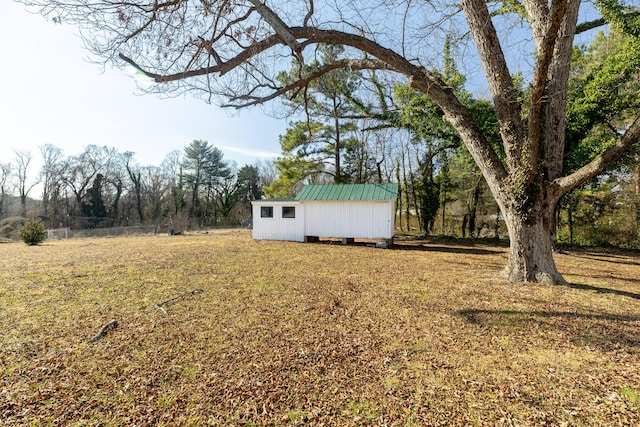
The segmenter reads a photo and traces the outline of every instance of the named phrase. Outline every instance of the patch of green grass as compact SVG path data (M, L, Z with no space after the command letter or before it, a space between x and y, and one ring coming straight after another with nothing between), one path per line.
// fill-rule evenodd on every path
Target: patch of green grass
M379 415L378 408L377 410L376 406L368 402L349 401L345 403L344 408L343 414L349 417L358 422L363 421L370 422L378 419Z
M308 410L300 409L295 409L293 410L289 410L287 414L287 418L289 422L296 424L302 424L304 423L309 412Z
M625 397L629 402L636 410L640 410L640 393L633 389L633 388L628 387L624 387L619 390L621 395Z
M172 407L176 402L175 396L174 396L170 394L162 394L156 398L155 405L160 411L165 411Z

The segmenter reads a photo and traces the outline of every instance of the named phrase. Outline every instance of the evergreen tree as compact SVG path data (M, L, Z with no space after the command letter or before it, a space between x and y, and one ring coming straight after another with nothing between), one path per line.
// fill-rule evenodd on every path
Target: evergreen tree
M218 219L218 205L221 185L231 176L231 171L228 165L224 160L222 151L205 141L195 140L185 148L182 166L181 179L190 190L191 202L189 206L189 217L194 218L199 218L201 227L211 222L215 224Z
M302 112L307 120L294 122L287 131L287 135L281 142L284 157L289 161L280 164L281 168L291 164L294 159L307 163L312 162L318 164L313 168L301 168L311 170L320 171L331 176L335 183L348 182L352 179L344 173L344 152L354 142L353 133L358 129L354 121L347 117L353 113L353 107L350 100L360 84L360 74L349 70L336 69L314 79L302 90L292 91L286 105L294 112ZM290 73L281 73L279 78L285 86L296 79L316 73L326 64L339 59L344 52L344 47L337 45L319 45L317 52L318 58L301 68L295 63Z

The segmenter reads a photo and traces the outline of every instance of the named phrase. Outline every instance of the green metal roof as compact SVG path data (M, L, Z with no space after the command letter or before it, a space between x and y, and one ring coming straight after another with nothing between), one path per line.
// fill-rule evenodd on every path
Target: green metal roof
M260 199L255 200L252 202L266 202L264 203L273 202L286 202L290 201L292 202L297 200L295 198L287 197L274 197L276 198Z
M396 200L398 191L398 184L394 183L388 183L384 184L339 184L317 185L307 185L303 187L296 197L296 200L302 201L309 200L324 200L328 201L343 200L359 201L374 200Z

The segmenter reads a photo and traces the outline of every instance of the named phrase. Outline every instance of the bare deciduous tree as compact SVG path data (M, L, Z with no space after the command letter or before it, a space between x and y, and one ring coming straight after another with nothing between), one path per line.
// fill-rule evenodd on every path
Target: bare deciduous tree
M4 163L0 162L0 219L6 215L5 210L5 202L8 195L8 185L12 167L11 163Z
M20 200L21 208L21 214L23 217L27 215L27 198L31 190L39 183L38 178L31 183L28 183L28 169L32 159L32 155L30 152L21 150L15 150L16 180L16 186Z
M60 193L59 187L61 184L58 167L63 157L63 150L51 144L46 144L39 147L43 160L43 165L39 176L43 186L42 198L43 210L45 217L49 215L50 211L50 204L54 205Z

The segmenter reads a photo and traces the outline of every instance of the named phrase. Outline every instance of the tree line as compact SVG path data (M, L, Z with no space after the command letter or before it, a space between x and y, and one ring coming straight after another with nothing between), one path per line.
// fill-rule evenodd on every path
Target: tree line
M136 160L134 152L121 152L106 146L88 145L82 153L66 156L61 148L48 144L40 147L43 164L40 171L29 177L28 168L33 156L30 152L16 151L14 162L0 162L0 219L15 215L40 215L49 228L69 227L77 229L149 224L155 224L178 230L230 224L235 225L251 216L250 201L262 197L261 187L272 179L268 164L245 165L240 168L224 159L223 152L206 141L195 140L182 150L169 153L160 165L141 166ZM34 188L41 189L41 194L30 195ZM11 209L10 199L17 201Z

